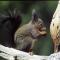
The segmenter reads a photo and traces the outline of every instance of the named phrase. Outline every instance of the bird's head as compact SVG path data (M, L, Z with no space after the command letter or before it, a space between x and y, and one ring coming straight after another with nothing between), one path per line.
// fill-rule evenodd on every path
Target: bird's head
M59 31L60 31L60 16L57 14L53 16L52 21L50 25L50 29L51 37L54 39L56 39Z

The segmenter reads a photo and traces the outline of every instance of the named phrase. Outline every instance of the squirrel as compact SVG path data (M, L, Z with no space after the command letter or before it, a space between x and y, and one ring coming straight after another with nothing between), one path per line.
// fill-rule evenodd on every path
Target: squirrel
M35 44L36 41L38 41L37 38L41 36L45 36L47 34L46 29L46 28L43 21L41 20L43 19L40 19L36 11L35 10L34 8L32 11L32 17L29 23L26 24L18 28L17 31L16 31L14 36L14 40L16 44L16 49L27 52L33 53L33 48Z

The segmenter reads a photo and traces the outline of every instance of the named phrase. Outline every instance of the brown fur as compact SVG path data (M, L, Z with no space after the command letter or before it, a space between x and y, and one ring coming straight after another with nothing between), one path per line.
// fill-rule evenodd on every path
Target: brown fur
M29 23L24 25L17 30L15 34L15 38L16 48L20 50L26 51L29 50L27 51L32 51L33 47L34 47L35 43L37 40L37 38L41 36L42 34L42 36L46 34L46 27L44 25L43 21L37 16L36 12L33 13L32 11L32 18L30 22Z

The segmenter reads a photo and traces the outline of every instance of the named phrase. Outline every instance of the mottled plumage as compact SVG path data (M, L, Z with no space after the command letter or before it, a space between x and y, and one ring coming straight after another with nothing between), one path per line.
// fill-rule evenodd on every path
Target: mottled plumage
M60 44L60 4L58 4L57 8L53 16L50 26L50 30L51 36L53 40L54 48L54 52L58 52L58 47Z

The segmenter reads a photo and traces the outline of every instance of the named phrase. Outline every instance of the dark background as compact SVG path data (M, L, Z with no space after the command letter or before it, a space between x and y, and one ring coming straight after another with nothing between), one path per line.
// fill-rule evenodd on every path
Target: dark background
M0 1L0 12L1 12L5 11L11 8L12 9L16 8L20 10L22 17L22 22L21 26L29 22L31 18L31 14L33 9L37 9L36 10L39 14L40 17L44 22L47 28L47 31L48 33L46 37L43 37L40 39L39 40L36 44L34 48L34 52L39 55L51 55L49 54L53 53L53 45L52 41L49 30L50 23L52 18L53 14L54 13L58 3L58 1Z

